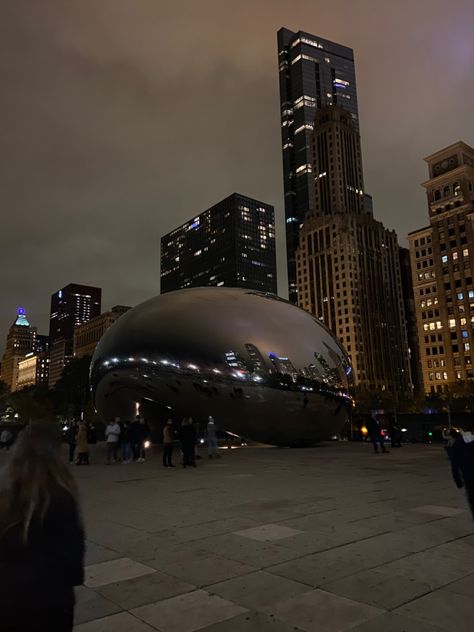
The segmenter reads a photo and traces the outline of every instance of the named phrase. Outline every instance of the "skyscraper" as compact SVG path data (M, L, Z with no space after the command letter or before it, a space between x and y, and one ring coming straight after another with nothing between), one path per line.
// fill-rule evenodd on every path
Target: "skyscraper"
M345 347L352 360L355 383L362 388L375 391L388 391L404 396L411 396L412 392L398 244L395 232L387 229L374 218L364 190L359 132L350 113L338 105L329 105L317 113L310 148L312 173L314 177L314 197L313 210L308 212L300 231L297 253L297 270L298 304L324 321Z
M315 116L318 110L329 105L339 105L347 111L358 131L358 109L353 49L301 31L294 32L282 27L278 33L278 46L283 164L289 295L291 301L297 303L295 255L298 244L299 229L308 211L314 210L314 175L312 169L311 143Z
M189 287L210 286L225 286L249 288L265 292L277 293L274 214L274 210L271 205L235 193L161 238L161 293Z
M51 301L49 343L50 347L49 388L53 387L61 376L64 367L73 356L73 348L74 328L99 315L101 310L101 288L75 284L69 284L52 295Z
M473 358L474 354L474 288L472 267L474 263L474 231L472 219L474 211L474 148L460 141L425 158L429 171L429 179L422 184L426 190L429 213L429 225L408 235L412 267L412 273L424 387L426 393L442 392L457 382L473 380L474 376Z
M17 317L10 328L7 336L5 352L2 361L2 373L1 378L6 384L10 391L15 391L17 387L18 375L18 364L27 355L34 352L35 348L37 331L36 328L31 326L26 316L24 308L18 308Z

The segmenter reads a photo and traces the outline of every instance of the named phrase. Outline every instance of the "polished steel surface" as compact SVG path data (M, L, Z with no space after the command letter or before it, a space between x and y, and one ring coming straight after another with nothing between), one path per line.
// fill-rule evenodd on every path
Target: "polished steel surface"
M278 297L245 289L205 287L167 293L139 305L122 316L106 333L98 345L91 364L91 380L96 408L106 418L117 415L125 419L134 415L136 403L151 423L163 424L169 416L179 423L182 417L191 416L203 425L211 414L219 427L253 440L278 445L308 445L329 438L340 430L347 418L351 405L348 389L352 371L348 358L340 344L321 322L303 310Z

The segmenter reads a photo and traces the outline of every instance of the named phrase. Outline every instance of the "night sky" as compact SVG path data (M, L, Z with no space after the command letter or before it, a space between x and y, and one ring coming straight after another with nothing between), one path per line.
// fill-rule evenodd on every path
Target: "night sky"
M460 139L474 145L474 69L473 0L324 0L187 0L2 0L0 7L0 151L1 248L0 285L0 351L18 305L24 306L32 324L47 333L50 294L70 281L102 286L104 310L115 304L135 304L159 292L159 236L235 191L271 203L278 213L280 295L285 296L284 236L276 32L281 26L305 31L353 47L355 52L366 191L373 195L375 216L398 232L402 244L408 231L427 224L426 202L420 183L426 179L425 156Z

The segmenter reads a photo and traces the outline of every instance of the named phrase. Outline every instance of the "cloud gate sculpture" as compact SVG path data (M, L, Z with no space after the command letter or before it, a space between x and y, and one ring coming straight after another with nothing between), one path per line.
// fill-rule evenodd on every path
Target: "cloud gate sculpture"
M122 316L106 333L98 345L91 364L91 381L96 408L103 417L119 416L124 419L133 417L138 402L142 413L151 423L162 425L170 416L176 423L188 415L203 424L211 414L220 428L257 441L276 445L305 446L329 438L340 430L348 416L351 406L348 390L351 379L351 366L346 353L330 331L318 320L303 310L276 296L243 289L207 287L171 292L144 302Z

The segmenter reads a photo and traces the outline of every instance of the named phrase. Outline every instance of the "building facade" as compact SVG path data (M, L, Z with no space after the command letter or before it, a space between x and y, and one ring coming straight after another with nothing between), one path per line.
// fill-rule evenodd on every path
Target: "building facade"
M18 372L16 390L20 390L24 388L43 384L47 385L49 376L49 356L43 353L37 354L31 353L18 363Z
M79 358L87 356L92 356L98 343L107 330L114 324L119 317L128 311L132 307L124 306L114 306L111 310L100 315L83 324L76 327L74 331L74 344L73 349L75 357Z
M417 323L416 312L416 305L413 287L411 262L409 249L400 247L399 251L402 288L405 316L411 375L414 396L417 396L423 393L423 381Z
M308 212L314 210L314 179L311 146L316 113L325 106L339 105L349 113L356 129L358 129L358 111L354 56L352 49L301 31L294 32L282 27L278 33L278 48L283 166L289 293L290 301L297 303L296 264L296 252L299 242L299 230Z
M65 366L73 358L73 343L75 327L84 324L101 313L101 288L76 284L69 284L52 295L51 301L49 343L50 347L49 388L53 387L59 379Z
M374 218L364 192L359 132L350 113L335 104L322 109L316 116L311 148L312 170L314 177L314 209L307 215L300 231L299 246L296 255L297 271L298 304L322 320L340 340L351 358L355 384L361 388L376 391L388 391L402 397L412 397L412 392L398 243L396 234Z
M457 382L473 380L474 292L472 264L474 260L474 148L460 141L425 158L429 171L429 179L423 183L427 196L430 225L409 234L409 242L424 391L428 393L441 393Z
M18 309L17 317L11 327L7 336L6 345L2 361L2 370L1 379L13 393L17 388L18 376L18 365L20 361L24 359L26 355L34 352L35 348L37 332L36 328L31 326L27 319L25 311L22 307Z
M274 209L271 205L235 193L161 238L161 293L190 287L209 286L224 286L248 288L271 293L277 293Z

